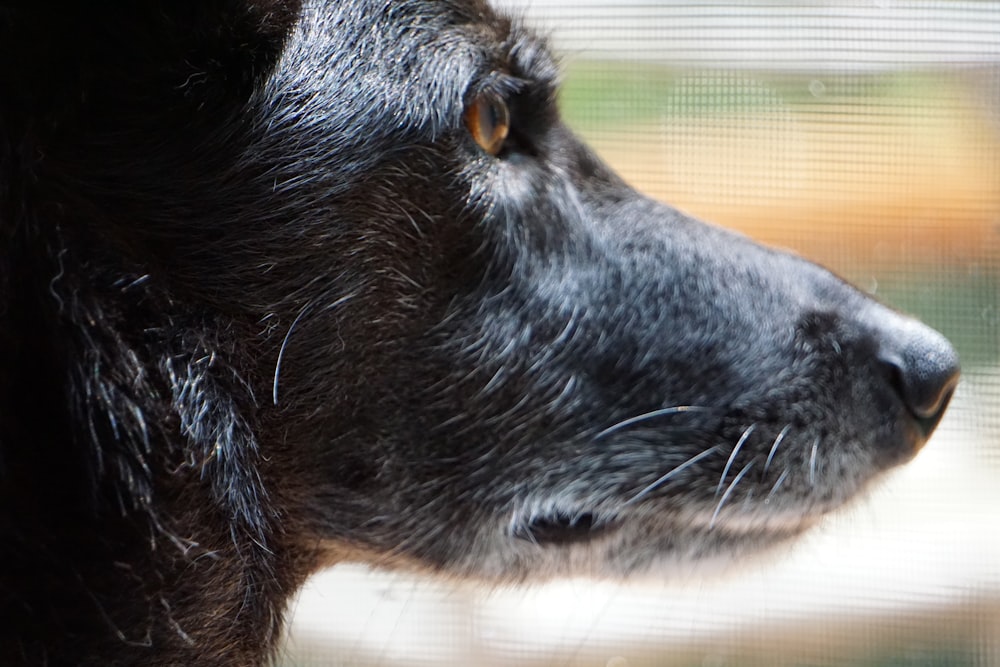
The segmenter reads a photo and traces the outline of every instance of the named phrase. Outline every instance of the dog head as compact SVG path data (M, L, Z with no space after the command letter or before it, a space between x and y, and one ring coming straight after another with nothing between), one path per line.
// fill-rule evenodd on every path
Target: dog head
M792 536L848 499L884 470L912 457L938 422L957 377L956 354L937 333L876 303L814 264L758 245L651 201L626 186L560 122L557 106L558 73L545 45L529 32L474 3L350 3L342 7L307 6L268 82L251 101L247 143L261 156L251 212L232 217L239 222L227 250L244 234L249 216L253 230L267 230L278 246L262 247L263 231L251 232L248 251L260 254L241 266L267 265L269 271L248 275L241 268L238 284L253 288L226 295L272 325L258 378L274 380L263 419L270 439L280 438L305 466L299 478L310 480L302 512L312 514L316 534L367 553L389 554L472 576L527 577L539 572L597 572L614 576L661 563L747 549ZM259 203L267 191L283 205L280 208Z

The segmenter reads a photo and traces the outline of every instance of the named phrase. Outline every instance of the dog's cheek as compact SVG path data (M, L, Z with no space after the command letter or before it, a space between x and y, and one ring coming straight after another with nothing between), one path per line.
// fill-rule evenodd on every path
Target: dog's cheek
M487 444L441 427L466 405L470 395L460 395L463 377L475 368L458 369L440 350L460 335L443 323L452 314L448 306L461 295L473 292L481 282L482 263L471 261L471 235L445 227L455 223L425 206L428 216L415 221L406 218L382 216L351 251L341 246L338 260L350 264L356 279L336 282L337 289L317 296L298 321L296 311L286 306L281 320L284 324L267 335L268 353L261 355L258 373L268 403L265 408L267 432L285 447L296 462L297 473L279 478L303 480L290 494L312 525L310 533L328 536L350 533L356 540L389 543L422 524L439 525L430 506L452 497L450 483L464 474L455 461ZM377 518L398 514L413 522L408 528L389 526ZM416 198L423 193L410 192L405 195Z

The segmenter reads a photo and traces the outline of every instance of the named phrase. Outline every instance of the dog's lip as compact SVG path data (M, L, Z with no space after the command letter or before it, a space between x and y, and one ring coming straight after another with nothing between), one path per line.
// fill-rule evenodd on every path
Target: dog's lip
M774 510L762 506L755 511L736 511L717 513L707 508L683 513L667 519L646 514L631 516L627 513L597 520L598 512L584 510L561 516L539 516L509 533L514 538L534 543L540 546L570 546L602 539L624 530L642 531L652 535L661 534L678 529L736 537L746 536L777 539L798 535L822 521L832 510L823 509L806 512L786 509Z
M512 531L513 537L543 545L567 545L590 541L614 530L619 524L618 520L596 521L597 513L592 511L581 511L576 513L538 516Z

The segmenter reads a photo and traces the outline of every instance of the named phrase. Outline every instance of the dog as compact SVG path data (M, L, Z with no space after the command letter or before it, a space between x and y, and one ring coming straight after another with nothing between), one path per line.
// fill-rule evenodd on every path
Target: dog
M247 0L63 5L6 0L0 2L0 480L0 663L7 665L260 665L272 658L289 596L317 568L348 559L490 582L520 582L570 574L622 578L704 559L731 558L791 539L917 452L941 419L959 375L957 354L940 334L874 301L812 263L694 219L632 190L568 130L557 113L558 69L543 40L478 0Z

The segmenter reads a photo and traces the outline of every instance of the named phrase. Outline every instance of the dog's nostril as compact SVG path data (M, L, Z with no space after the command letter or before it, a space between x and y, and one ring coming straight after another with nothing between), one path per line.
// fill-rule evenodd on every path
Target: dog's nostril
M927 436L936 427L957 385L959 376L959 363L957 353L944 337L928 327L908 320L901 328L886 336L880 341L879 360L888 371L891 384Z

